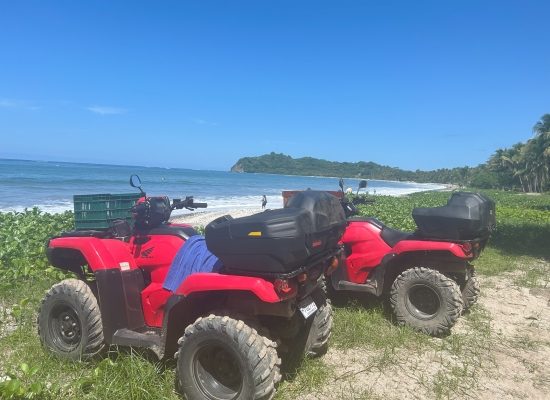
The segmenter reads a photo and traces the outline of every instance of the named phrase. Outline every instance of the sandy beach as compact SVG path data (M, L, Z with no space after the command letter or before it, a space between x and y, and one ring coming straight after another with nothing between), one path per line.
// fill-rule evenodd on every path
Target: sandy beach
M224 215L230 215L234 218L237 218L251 215L262 211L261 207L244 207L240 208L233 208L221 210L211 210L194 212L173 216L170 218L170 222L177 223L185 223L194 226L205 226L213 220ZM453 191L460 188L456 185L448 184L443 187L437 191ZM396 196L406 196L410 193L405 193Z
M261 208L251 208L229 209L221 211L217 210L209 211L197 212L180 215L172 217L169 221L176 223L184 223L189 224L193 226L206 226L208 223L217 218L226 215L230 215L234 218L237 218L246 216L261 212L262 212Z

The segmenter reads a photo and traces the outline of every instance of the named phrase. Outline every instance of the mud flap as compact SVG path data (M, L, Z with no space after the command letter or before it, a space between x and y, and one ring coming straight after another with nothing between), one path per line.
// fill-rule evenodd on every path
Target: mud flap
M100 270L95 273L97 285L99 305L101 311L104 334L105 339L107 343L112 343L112 339L115 332L119 329L128 329L132 330L144 326L144 320L142 311L140 294L144 287L143 273L138 269L120 272L117 268L108 270Z
M307 297L303 299L302 299L298 305L298 307L303 317L307 320L310 316L314 315L318 308L315 302L310 296Z

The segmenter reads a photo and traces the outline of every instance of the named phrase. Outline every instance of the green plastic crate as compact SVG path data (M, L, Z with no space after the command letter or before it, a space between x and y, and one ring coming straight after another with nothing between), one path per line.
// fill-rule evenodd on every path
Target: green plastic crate
M133 223L132 216L130 209L143 194L138 193L128 193L124 194L107 194L75 195L73 197L74 204L75 230L100 230L109 228L111 221L118 219L125 219L131 226Z

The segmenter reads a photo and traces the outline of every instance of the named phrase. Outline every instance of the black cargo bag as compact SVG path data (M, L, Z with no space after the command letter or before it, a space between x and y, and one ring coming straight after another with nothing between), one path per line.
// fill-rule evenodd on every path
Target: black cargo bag
M297 194L289 200L287 208L267 211L241 218L221 217L207 225L205 231L207 248L220 259L228 272L247 272L257 274L283 274L292 272L305 265L316 255L332 248L336 248L346 226L346 222L342 207L336 197L325 192L315 191L306 191Z
M422 237L452 240L470 240L487 238L496 225L495 204L493 200L479 193L461 192L457 192L452 194L446 205L441 207L425 208L415 208L412 213L413 217L418 228L416 234Z

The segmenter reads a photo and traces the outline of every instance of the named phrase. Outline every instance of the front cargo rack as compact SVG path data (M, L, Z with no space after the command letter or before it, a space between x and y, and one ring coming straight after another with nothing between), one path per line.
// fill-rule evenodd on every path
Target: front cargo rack
M97 230L108 229L113 220L126 220L131 226L132 218L131 209L135 204L138 199L144 195L140 193L127 193L123 194L107 194L73 195L74 207L75 230Z

